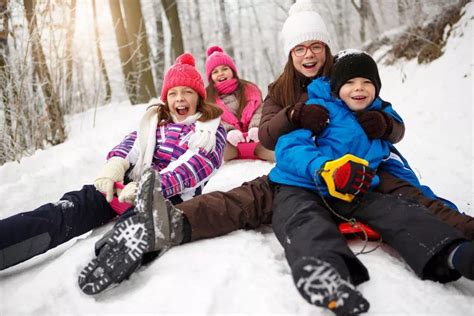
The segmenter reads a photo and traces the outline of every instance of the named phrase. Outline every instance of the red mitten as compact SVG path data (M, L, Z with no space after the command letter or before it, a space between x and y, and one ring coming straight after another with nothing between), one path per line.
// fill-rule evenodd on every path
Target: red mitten
M338 192L351 194L355 196L366 193L370 187L373 178L375 174L375 170L362 164L351 161L348 161L336 170L333 175L335 187Z

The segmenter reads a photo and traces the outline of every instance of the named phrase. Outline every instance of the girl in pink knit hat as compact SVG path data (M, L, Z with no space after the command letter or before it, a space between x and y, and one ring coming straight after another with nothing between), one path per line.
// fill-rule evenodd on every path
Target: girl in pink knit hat
M0 271L49 250L110 221L118 215L110 202L117 199L123 202L133 203L113 228L114 237L105 236L95 250L100 257L93 259L83 272L79 283L84 292L92 294L104 289L114 280L99 271L115 272L117 277L123 276L123 270L132 271L142 262L137 260L140 252L133 251L134 261L121 260L118 266L110 256L125 258L130 254L117 245L125 238L135 238L132 242L147 237L151 244L155 245L155 239L143 233L143 226L153 231L153 209L144 210L144 206L179 203L200 194L204 185L221 165L226 133L220 122L221 109L205 101L206 95L203 79L196 69L193 55L183 53L165 74L161 96L164 102L149 107L141 118L137 130L126 135L123 140L108 153L107 160L92 185L84 185L81 190L68 192L57 202L45 204L31 211L17 214L0 220ZM181 243L184 234L165 235L161 233L159 237L167 237L168 242ZM186 225L173 217L171 230L182 231ZM161 193L159 201L146 193L156 187ZM124 188L119 192L118 185ZM147 250L155 250L155 246Z
M224 112L221 118L224 126L227 132L227 142L224 153L224 160L230 160L238 158L243 159L258 159L274 161L274 152L266 149L260 144L258 136L258 127L260 122L262 111L262 99L260 90L256 85L250 82L239 78L236 66L232 58L223 51L221 47L217 46L212 46L207 49L206 74L209 84L206 89L209 102L217 104Z

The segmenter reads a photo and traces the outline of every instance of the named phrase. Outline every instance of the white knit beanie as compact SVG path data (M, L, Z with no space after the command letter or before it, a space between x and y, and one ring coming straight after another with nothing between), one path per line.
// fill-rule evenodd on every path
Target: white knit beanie
M289 11L289 15L284 24L282 29L282 33L284 44L284 49L287 56L289 54L292 48L301 43L307 41L320 41L324 43L329 47L331 43L330 36L325 23L320 15L318 14L315 2L310 0L299 0L292 5Z

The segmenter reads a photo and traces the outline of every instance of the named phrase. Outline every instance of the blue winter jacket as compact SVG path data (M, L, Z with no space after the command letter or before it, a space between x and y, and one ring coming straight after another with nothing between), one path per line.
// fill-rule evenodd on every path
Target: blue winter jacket
M269 176L271 181L278 183L320 190L323 195L328 195L326 185L319 175L319 172L327 161L337 159L349 153L368 161L371 168L377 169L382 161L390 156L390 142L379 139L370 140L358 122L354 113L341 100L332 97L329 81L325 78L317 78L308 87L308 104L320 104L329 111L329 123L321 135L315 138L310 130L300 129L279 137L275 149L276 165L271 171ZM386 105L384 110L401 120L398 115L391 108L390 104L384 104L381 99L377 97L366 110L382 110L382 105ZM378 185L379 179L377 175L372 182L372 187Z

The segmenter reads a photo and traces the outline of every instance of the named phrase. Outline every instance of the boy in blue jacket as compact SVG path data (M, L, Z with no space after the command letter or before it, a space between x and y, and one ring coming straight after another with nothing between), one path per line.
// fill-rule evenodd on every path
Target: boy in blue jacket
M329 111L329 125L319 136L313 137L311 131L303 129L294 131L279 138L275 150L277 164L269 176L274 185L273 217L272 224L276 235L283 247L296 285L301 294L309 303L330 309L338 315L355 315L368 311L369 303L354 286L369 279L368 271L352 252L338 229L338 222L357 220L367 224L380 233L384 241L398 251L407 263L420 278L449 283L463 276L474 280L474 243L466 239L460 232L437 219L425 207L402 198L370 191L379 181L374 170L390 157L393 147L388 141L380 139L369 139L355 117L365 110L380 110L386 115L398 117L389 104L382 101L378 96L381 84L376 63L370 56L360 51L348 50L341 52L336 58L330 83L325 77L314 80L308 87L308 104L320 104Z

